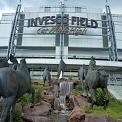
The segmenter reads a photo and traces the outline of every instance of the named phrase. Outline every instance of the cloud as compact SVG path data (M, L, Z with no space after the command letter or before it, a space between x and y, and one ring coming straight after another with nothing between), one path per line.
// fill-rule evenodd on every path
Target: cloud
M2 13L14 13L15 11L15 9L13 8L5 8L2 10L0 10L0 19L2 15Z
M94 8L98 8L105 9L105 0L104 1L102 0L64 0L66 4L66 6L86 6L86 8L90 9ZM45 6L59 6L60 4L59 5L60 0L21 0L22 2L23 9L25 7L29 7L29 6L31 7L36 6L34 7ZM0 16L1 14L1 12L12 12L8 10L16 9L16 7L20 0L0 0ZM122 14L122 9L121 4L122 6L122 0L112 0L110 1L110 0L108 1L111 7L112 13L117 13ZM1 16L0 17L1 19Z

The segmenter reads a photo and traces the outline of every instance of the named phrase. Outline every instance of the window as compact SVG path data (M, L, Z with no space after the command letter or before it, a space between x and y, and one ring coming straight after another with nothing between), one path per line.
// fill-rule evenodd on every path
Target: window
M75 12L77 13L81 13L81 7L75 7Z
M45 7L45 12L50 12L51 11L51 7Z

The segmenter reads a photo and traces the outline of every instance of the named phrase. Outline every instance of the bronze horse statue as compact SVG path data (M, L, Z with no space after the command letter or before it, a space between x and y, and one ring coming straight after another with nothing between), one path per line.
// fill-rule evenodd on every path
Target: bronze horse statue
M32 87L31 84L31 80L30 75L28 71L27 65L25 59L22 59L20 62L19 67L18 65L17 70L11 69L13 68L6 67L0 68L0 96L4 97L3 98L2 110L0 120L0 122L5 122L7 118L8 112L10 116L9 119L10 119L9 122L13 122L13 117L15 109L15 106L18 99L19 98L26 93L32 93L32 107L34 104L34 99L35 91Z
M95 70L96 60L95 62L92 56L90 63L89 62L89 66L88 71L86 75L85 76L85 87L89 92L91 94L92 100L90 107L92 110L93 108L93 107L96 102L96 90L97 88L101 88L105 94L105 99L106 99L104 104L104 108L105 110L107 106L109 101L108 93L107 84L107 79L108 75L103 74L102 72L96 69ZM82 75L84 72L81 72Z
M9 64L7 58L3 57L1 57L0 60L0 68L7 67L9 67Z
M7 57L1 57L0 60L0 68L7 67L9 67L8 59L9 60L13 63L13 69L15 69L16 70L18 62L16 58L17 57L14 57L11 53L9 59L5 58Z
M80 81L81 87L84 92L85 89L85 77L87 73L87 71L84 64L79 68L78 73L78 78Z
M46 66L43 73L43 81L45 86L45 82L46 80L49 84L50 87L51 83L51 76L48 66Z

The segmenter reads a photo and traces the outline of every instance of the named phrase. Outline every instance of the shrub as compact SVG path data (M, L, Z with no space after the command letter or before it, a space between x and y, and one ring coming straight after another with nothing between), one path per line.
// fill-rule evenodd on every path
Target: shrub
M87 113L89 114L92 113L92 108L91 110L89 106L85 106L84 110L86 114Z
M69 75L68 78L69 81L72 81L73 79L73 75Z
M101 106L103 106L105 103L105 94L102 90L102 88L101 90L100 88L96 90L96 105ZM91 102L92 100L91 96L89 96L88 101Z
M75 90L80 92L82 89L81 85L77 85L75 88Z
M105 98L106 100L105 95L105 93L101 90L103 89L97 89L96 94L96 98L97 102L96 100L96 105L101 106L103 106L105 103Z
M83 95L83 93L81 85L77 85L74 90L76 94L81 95Z
M42 98L42 92L45 88L46 90L46 87L44 87L41 85L33 85L33 87L35 90L35 103L37 103L41 102ZM31 103L32 97L32 95L30 94L26 94L21 97L21 103L23 107L26 103L27 104Z
M31 103L32 95L27 93L28 94L23 95L20 99L22 106L26 105L27 104Z

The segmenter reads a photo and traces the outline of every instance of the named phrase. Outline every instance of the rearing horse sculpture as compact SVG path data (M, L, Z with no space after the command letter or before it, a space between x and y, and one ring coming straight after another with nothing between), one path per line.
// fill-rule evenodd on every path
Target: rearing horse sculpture
M107 84L107 78L108 76L104 74L104 75L99 71L95 69L96 63L95 59L92 57L90 62L89 65L88 71L86 76L85 77L85 84L90 92L92 98L92 102L90 108L93 109L93 107L96 102L96 90L97 88L101 88L105 94L105 96L106 100L104 104L104 108L105 110L107 106L109 101L108 93Z
M85 66L84 64L79 68L78 73L78 79L80 80L82 89L84 92L85 88L85 77L87 73L87 69L86 71Z
M30 74L29 74L25 59L22 59L20 62L20 64L17 69L18 70L15 70L11 68L6 67L4 68L0 68L0 97L1 95L4 99L3 100L2 110L0 120L0 122L5 122L5 121L7 117L8 112L10 116L10 122L13 122L13 114L14 112L17 99L21 97L24 94L28 92L28 93L32 93L32 106L34 103L34 96L35 92L31 85L31 81Z

